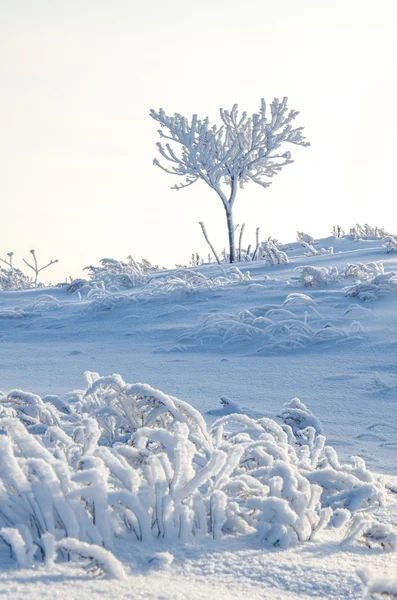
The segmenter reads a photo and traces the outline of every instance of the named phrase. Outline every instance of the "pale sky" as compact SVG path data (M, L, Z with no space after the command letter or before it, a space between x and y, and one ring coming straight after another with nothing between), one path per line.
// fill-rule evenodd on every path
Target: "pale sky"
M57 257L60 261L43 280L59 281L68 276L81 276L81 268L107 257L123 259L130 254L167 266L188 262L191 252L208 253L197 221L203 220L213 242L220 251L228 240L223 209L217 195L202 182L179 192L169 189L177 180L152 165L158 139L156 123L148 116L150 107L218 120L218 107L230 108L235 103L250 113L260 108L260 98L289 97L289 106L301 112L295 123L304 126L311 148L290 147L296 162L276 177L268 190L250 183L235 201L235 223L246 223L246 237L253 239L256 226L265 235L292 242L298 229L317 237L327 235L334 223L348 227L365 222L397 232L395 166L397 125L394 112L397 101L397 3L393 0L244 0L203 0L196 2L169 0L0 0L0 102L1 218L0 257L14 250L17 266L33 247L42 261Z

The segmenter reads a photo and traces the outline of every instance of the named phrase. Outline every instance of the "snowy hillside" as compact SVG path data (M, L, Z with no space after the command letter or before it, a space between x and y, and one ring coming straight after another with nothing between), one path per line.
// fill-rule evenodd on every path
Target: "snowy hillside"
M382 592L397 593L392 577L397 571L397 371L395 357L397 345L397 253L388 253L380 240L325 239L315 244L316 254L298 243L286 245L287 262L275 266L262 261L147 272L132 278L118 277L76 282L71 286L0 292L0 430L1 541L0 593L10 597L71 598L70 585L77 586L79 599L101 594L110 598L362 598L365 587L380 599Z

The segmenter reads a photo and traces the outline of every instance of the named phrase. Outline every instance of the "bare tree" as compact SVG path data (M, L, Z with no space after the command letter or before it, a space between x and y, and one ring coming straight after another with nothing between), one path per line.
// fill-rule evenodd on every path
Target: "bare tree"
M35 275L34 284L36 287L38 283L38 277L39 273L53 264L57 263L59 259L53 260L52 260L47 264L39 268L36 253L34 249L30 250L31 255L32 253L34 263L33 265L28 262L24 259L22 259L25 264L34 271Z
M169 117L162 108L158 111L151 109L150 116L160 124L159 135L163 141L157 143L159 154L171 164L168 169L156 158L153 163L168 173L185 178L182 183L174 185L172 189L180 190L202 180L218 194L225 209L228 230L230 262L236 262L235 243L235 230L233 222L233 209L238 189L243 187L245 183L252 181L266 188L270 185L269 179L278 173L285 166L293 162L289 151L278 153L280 146L285 143L304 146L310 145L303 137L303 127L293 128L291 124L299 113L293 110L288 111L287 99L285 96L282 101L276 98L270 103L270 115L263 98L260 111L249 116L244 111L240 117L236 103L230 112L220 108L221 126L210 125L208 117L201 121L196 114L190 120L177 113Z

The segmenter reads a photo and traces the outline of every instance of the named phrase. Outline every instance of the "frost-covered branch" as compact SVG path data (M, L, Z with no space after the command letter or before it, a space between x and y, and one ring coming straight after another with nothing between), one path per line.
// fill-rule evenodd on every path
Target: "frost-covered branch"
M34 285L37 286L38 278L39 273L50 266L58 262L58 259L52 260L50 262L43 266L39 268L36 253L34 249L33 249L29 251L32 254L33 258L33 265L28 262L27 260L23 259L22 259L25 264L31 269L33 270L35 274Z

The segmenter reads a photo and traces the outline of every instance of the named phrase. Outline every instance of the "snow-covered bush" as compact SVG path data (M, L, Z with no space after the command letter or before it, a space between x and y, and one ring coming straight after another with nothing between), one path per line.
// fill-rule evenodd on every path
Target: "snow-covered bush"
M381 295L390 294L397 294L397 272L392 271L387 273L381 273L370 279L363 282L359 281L354 285L346 289L345 291L348 296L356 297L361 300L366 301L373 301L379 299Z
M306 287L316 287L339 281L339 273L338 268L333 266L327 267L301 266L295 268L295 271L299 273L299 277L296 281Z
M369 263L359 263L349 264L342 270L341 275L345 278L349 278L369 280L379 275L384 274L384 268L383 263L379 262L371 262Z
M303 232L297 231L297 241L301 243L303 246L303 243L311 245L313 245L315 241L313 237L308 234Z
M335 266L321 267L317 267L310 265L297 267L295 270L300 275L297 277L291 277L291 284L303 285L306 287L314 287L323 286L332 283L339 282L343 279L350 278L357 279L360 285L362 280L369 281L374 279L375 277L384 275L384 268L383 263L369 262L371 263L361 263L347 264L344 268L340 270Z
M132 288L147 281L151 275L159 270L159 266L153 266L148 260L136 261L129 255L126 262L108 258L101 258L99 267L93 265L83 268L89 273L89 280L81 279L74 280L68 285L67 290L73 292L84 289L104 289L111 292L115 292Z
M287 247L277 239L269 236L266 241L260 242L257 235L258 241L255 247L249 245L246 249L242 248L240 253L240 247L238 255L240 261L265 261L265 264L271 265L288 264L289 260L285 251ZM230 263L230 256L225 247L221 253L221 262Z
M371 226L367 224L363 225L357 224L352 228L351 227L349 234L351 238L359 240L363 240L380 239L390 235L385 229Z
M390 235L385 237L384 237L382 241L383 245L386 249L387 253L397 252L397 238Z
M131 541L155 542L159 537L171 543L188 541L198 536L220 537L225 533L258 536L265 545L283 548L315 539L325 527L341 528L340 538L346 543L346 528L353 544L358 536L349 534L366 510L385 503L386 493L383 480L366 469L364 461L356 457L349 463L341 464L333 448L326 445L319 420L297 398L283 408L281 425L269 418L253 419L243 414L230 414L218 419L209 430L201 414L187 403L144 384L126 384L119 375L104 377L87 372L88 389L75 391L62 400L55 396L44 398L22 392L13 392L0 398L0 495L0 540L10 548L19 565L26 568L42 559L49 565L58 557L80 558L86 568L115 577L123 576L123 569L112 553L114 536L131 535ZM367 540L394 543L389 531L373 523L359 532ZM22 398L25 410L13 408L15 398ZM50 402L53 408L48 414L44 409Z
M326 255L333 254L333 247L331 246L328 248L321 247L318 251L313 245L306 242L302 240L299 240L304 249L306 250L305 255L307 256L311 256Z
M227 313L213 313L203 316L199 324L177 339L182 348L187 344L192 347L199 348L205 344L211 344L225 348L241 350L241 349L264 353L295 350L319 343L340 343L362 339L363 333L360 323L353 321L347 330L335 326L322 316L316 308L317 304L309 295L293 293L288 295L281 305L274 304L259 306L233 314Z
M0 290L3 291L16 290L23 289L27 289L35 287L33 281L19 269L12 267L4 268L0 266Z
M0 258L0 262L6 265L6 268L0 265L0 291L28 289L43 286L38 281L39 274L52 265L58 262L58 260L52 260L40 268L37 257L36 252L33 248L32 250L30 250L33 260L33 265L23 258L22 260L34 273L34 280L26 275L19 269L14 266L13 261L14 253L12 252L7 253L8 258Z
M344 229L339 225L334 225L332 229L331 234L332 235L335 237L340 238L344 237L345 233Z
M283 251L272 241L268 240L260 245L258 252L258 260L264 260L266 264L273 265L284 264L288 264L289 260L287 254Z
M303 248L308 252L304 253L308 256L315 256L319 254L319 251L316 250L313 245L306 242L307 241L299 240Z

